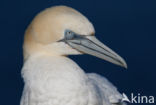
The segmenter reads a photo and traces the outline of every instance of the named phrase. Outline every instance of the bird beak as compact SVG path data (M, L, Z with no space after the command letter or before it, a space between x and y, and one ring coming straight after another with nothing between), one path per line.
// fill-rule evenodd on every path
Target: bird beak
M123 58L121 57L116 53L101 42L94 36L88 35L90 36L75 35L77 36L69 40L65 40L66 43L73 48L83 53L89 54L105 60L117 65L121 66L125 68L127 68L127 65Z

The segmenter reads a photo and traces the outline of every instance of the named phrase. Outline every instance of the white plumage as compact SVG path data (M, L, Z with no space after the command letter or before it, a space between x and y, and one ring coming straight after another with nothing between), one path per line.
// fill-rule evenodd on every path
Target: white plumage
M64 55L74 54L78 54L87 53L93 55L122 66L127 66L123 59L114 52L105 46L98 42L95 42L96 45L93 46L90 38L94 37L92 34L94 33L94 29L91 23L81 14L75 10L71 8L63 6L57 6L59 7L54 7L46 10L40 13L33 21L28 28L25 35L24 48L24 54L25 60L24 65L22 69L22 76L24 79L25 84L21 101L21 105L117 105L117 104L121 105L126 104L122 100L122 96L112 84L105 78L97 74L91 73L87 74L73 61ZM65 34L70 35L78 35L71 39ZM78 39L81 43L71 42L67 41L78 41ZM90 48L91 47L95 49L86 49L85 50L85 46ZM97 46L101 45L104 51ZM66 33L65 29L66 30L73 30ZM83 36L87 35L87 37L79 37L83 35ZM59 41L63 39L65 42ZM94 52L89 53L92 50ZM88 39L86 38L90 35ZM77 34L81 34L80 36ZM103 55L99 55L102 53ZM110 56L107 58L106 56ZM73 32L73 34L70 33Z

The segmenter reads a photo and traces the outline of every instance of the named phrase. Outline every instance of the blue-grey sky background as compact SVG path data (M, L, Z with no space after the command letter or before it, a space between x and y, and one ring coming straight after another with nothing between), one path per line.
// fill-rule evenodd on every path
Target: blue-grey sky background
M95 72L104 76L108 78L113 84L117 86L120 92L125 92L129 97L132 92L136 95L139 93L142 95L150 96L151 95L156 97L156 0L1 0L0 3L0 84L0 101L1 105L19 105L20 99L22 93L23 85L23 81L20 74L23 62L22 51L22 47L24 32L27 27L35 15L44 9L56 5L65 5L70 6L81 12L83 14L92 22L95 28L96 32L96 37L123 57L127 62L128 66L127 70L92 56L86 55L70 56L73 60L77 62L86 72ZM142 105L148 105L146 104L139 104Z

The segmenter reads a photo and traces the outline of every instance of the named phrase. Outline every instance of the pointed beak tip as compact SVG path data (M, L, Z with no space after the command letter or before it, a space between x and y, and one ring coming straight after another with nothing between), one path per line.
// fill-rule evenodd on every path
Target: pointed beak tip
M122 57L118 56L119 61L120 61L119 65L124 68L125 68L125 71L128 67L126 62Z
M127 63L126 64L125 60L121 66L126 69L125 70L129 69L128 68Z
M125 60L112 50L97 39L95 38L97 37L91 36L83 37L79 35L75 35L78 36L74 38L76 39L68 40L67 39L68 43L66 44L68 44L73 48L77 49L80 53L81 52L92 55L93 56L95 56L104 60L108 61L112 63L120 66L125 68L126 69L127 69L127 65L125 61Z
M127 64L126 64L122 67L124 67L126 71L128 68Z

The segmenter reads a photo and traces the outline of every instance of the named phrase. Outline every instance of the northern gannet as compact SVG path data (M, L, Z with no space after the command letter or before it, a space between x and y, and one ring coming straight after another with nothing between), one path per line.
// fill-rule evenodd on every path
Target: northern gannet
M25 33L23 49L24 49L24 64L22 70L22 75L25 84L21 100L20 105L119 105L123 105L122 99L122 95L117 91L116 87L111 84L107 79L97 74L93 73L85 73L74 61L67 57L67 55L88 54L98 57L110 62L121 66L127 68L126 62L122 58L109 48L94 37L95 32L94 28L91 22L84 16L81 13L70 7L64 6L56 6L44 10L35 17L32 22L28 27Z

